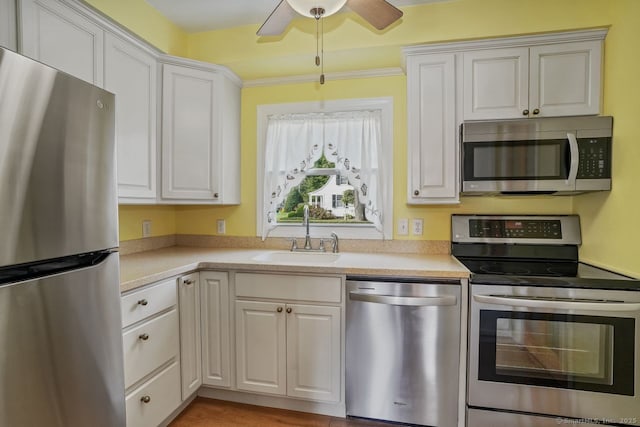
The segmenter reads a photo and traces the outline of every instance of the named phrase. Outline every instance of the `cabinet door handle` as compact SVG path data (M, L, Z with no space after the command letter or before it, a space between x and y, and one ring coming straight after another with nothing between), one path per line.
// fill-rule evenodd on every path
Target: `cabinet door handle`
M279 313L283 311L283 308L282 307L278 307L277 310L278 314Z
M143 341L147 341L148 340L150 336L146 333L144 333L139 335L139 339Z
M146 395L144 397L143 395L140 399L141 402L147 404L145 403L149 403L151 400L150 396Z
M140 299L142 300L138 300L137 303L139 305L144 306L148 305L148 301L145 299Z
M217 198L215 199L219 198L219 193L214 193L214 198Z
M287 313L292 313L292 308L288 307L286 310Z
M419 190L414 190L413 194L415 195L413 196L419 196L420 193Z
M536 108L536 109L533 110L533 114L536 115L538 115L540 112L540 110Z
M195 283L195 281L190 279L184 279L183 282L185 285L193 285L191 284Z
M522 114L523 116L527 116L529 115L529 111L530 110L527 109L523 110Z

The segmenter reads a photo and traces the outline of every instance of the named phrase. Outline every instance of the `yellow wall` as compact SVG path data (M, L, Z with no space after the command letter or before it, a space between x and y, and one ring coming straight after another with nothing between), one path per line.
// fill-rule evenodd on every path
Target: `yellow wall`
M580 254L584 261L634 276L640 278L640 233L637 222L640 217L640 144L638 140L640 136L640 54L640 2L636 0L616 0L611 2L612 18L612 25L606 40L605 54L604 113L614 116L613 170L613 188L611 192L584 195L575 198L575 211L580 215L583 234L583 243Z
M326 72L399 66L402 60L401 47L434 42L505 36L611 26L605 43L604 72L604 113L614 115L614 188L612 192L560 198L464 198L459 206L414 207L406 205L406 94L404 77L389 77L327 82L322 88L313 83L244 88L242 95L242 205L233 207L182 206L171 208L134 207L121 208L121 236L123 240L140 237L141 219L157 213L166 214L165 220L175 213L175 233L215 234L215 220L223 217L227 222L227 235L255 236L256 156L256 107L261 104L310 101L328 99L392 96L394 100L394 218L425 218L425 239L448 240L450 215L454 213L577 213L581 216L584 242L580 254L584 260L640 277L640 252L634 244L640 240L640 230L627 226L640 212L640 203L636 186L640 181L640 145L632 139L640 134L640 86L636 83L640 72L640 57L637 53L640 36L640 0L454 0L444 2L404 8L405 14L401 22L382 32L375 31L354 14L338 14L325 22ZM258 38L255 34L258 25L187 35L185 52L188 57L229 66L244 79L314 73L315 40L313 20L296 20L281 37ZM166 42L143 13L131 14L129 4L137 3L136 11L146 11L143 0L88 0L95 6L165 50L174 45L182 46L182 33ZM168 233L173 232L170 218L162 228Z
M142 222L145 220L151 220L151 235L152 237L176 234L176 210L174 206L139 206L119 205L119 237L121 241L137 239L142 238Z
M183 56L187 55L187 34L143 0L84 0L89 4L164 52L174 55Z

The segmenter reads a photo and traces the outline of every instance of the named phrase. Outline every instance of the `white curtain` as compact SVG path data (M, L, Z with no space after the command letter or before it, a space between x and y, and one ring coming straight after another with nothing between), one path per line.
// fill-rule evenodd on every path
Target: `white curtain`
M356 112L275 115L268 118L264 164L263 210L262 239L265 239L270 231L277 226L276 213L292 188L298 185L306 176L306 172L324 153L325 157L346 175L350 184L356 188L360 203L364 205L367 219L372 222L376 229L382 233L383 216L382 207L385 189L383 184L380 157L382 153L381 140L381 111L360 111Z

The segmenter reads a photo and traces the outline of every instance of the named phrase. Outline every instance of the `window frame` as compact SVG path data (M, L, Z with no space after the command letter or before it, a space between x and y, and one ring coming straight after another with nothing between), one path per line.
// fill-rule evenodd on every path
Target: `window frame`
M261 237L263 222L263 195L264 159L268 120L269 115L305 113L326 113L369 110L377 110L381 111L382 168L384 172L383 183L386 189L384 199L381 203L384 208L384 215L383 232L381 233L371 225L365 224L344 225L340 224L310 224L310 235L314 238L320 238L329 237L332 232L336 232L340 238L381 240L393 238L393 126L394 122L392 97L352 99L259 105L257 109L256 196L256 235ZM305 232L299 224L280 224L270 232L268 237L303 237Z

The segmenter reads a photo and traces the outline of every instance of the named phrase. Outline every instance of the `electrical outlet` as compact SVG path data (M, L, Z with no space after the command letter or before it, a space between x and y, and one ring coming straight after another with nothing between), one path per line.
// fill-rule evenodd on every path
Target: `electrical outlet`
M415 219L416 218L412 219L412 234L415 235L422 235L423 233L423 219L419 218Z
M397 229L397 234L400 235L408 235L408 219L406 218L402 218L398 220Z
M217 234L225 234L226 232L226 223L224 219L218 219L217 222Z
M151 224L152 224L151 220L143 220L142 225L142 237L144 238L151 237Z

